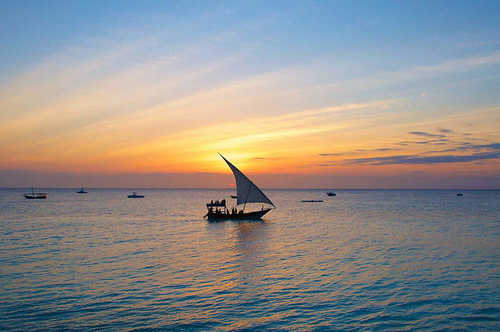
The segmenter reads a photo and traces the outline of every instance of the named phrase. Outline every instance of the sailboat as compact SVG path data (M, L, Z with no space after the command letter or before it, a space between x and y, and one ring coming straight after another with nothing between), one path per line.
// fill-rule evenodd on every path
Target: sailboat
M133 192L133 193L128 195L127 197L130 198L143 198L146 196L136 193L138 192Z
M235 166L219 153L221 157L227 164L231 170L235 178L237 195L237 204L230 212L227 208L225 199L220 201L212 201L206 204L208 211L204 217L211 221L226 220L259 220L275 206L271 200L245 175ZM261 210L251 211L245 211L247 203L261 203L262 205ZM243 204L243 208L238 211L237 206ZM264 208L264 204L266 204L267 208Z
M32 192L30 193L25 193L23 196L27 199L46 199L47 197L47 193L35 192L34 193L34 189L32 186Z
M87 190L86 192L82 186L81 189L77 192L75 193L82 194L87 194Z

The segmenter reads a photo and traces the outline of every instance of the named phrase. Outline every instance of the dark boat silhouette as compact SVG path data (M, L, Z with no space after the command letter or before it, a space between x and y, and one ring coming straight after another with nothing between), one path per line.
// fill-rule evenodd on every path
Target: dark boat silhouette
M244 210L237 211L237 208L232 208L230 212L226 207L226 203L225 199L220 201L212 201L206 204L208 211L205 217L210 221L235 220L258 220L262 218L265 214L271 210L271 208L262 209L260 210L248 212L244 212Z
M25 193L23 196L27 199L46 199L47 197L47 193L35 192L34 193L34 189L32 186L32 192L30 193Z
M463 196L463 193L457 193L456 196Z
M77 192L75 193L82 194L87 194L87 190L86 192L82 186L81 189Z
M237 199L237 203L235 207L232 207L231 211L227 208L225 199L218 201L212 201L206 204L208 212L204 217L211 221L236 220L259 220L275 206L272 202L253 182L231 163L220 154L219 154L224 160L232 171L236 181L236 187L237 193L236 197L230 196ZM261 203L261 209L254 211L244 211L248 203ZM238 211L238 205L240 205L243 204L243 208ZM273 206L264 208L264 204Z
M130 198L143 198L146 196L135 193L137 192L132 192L134 193L128 195L127 197Z
M332 192L327 192L327 195L330 196L336 196L336 193Z

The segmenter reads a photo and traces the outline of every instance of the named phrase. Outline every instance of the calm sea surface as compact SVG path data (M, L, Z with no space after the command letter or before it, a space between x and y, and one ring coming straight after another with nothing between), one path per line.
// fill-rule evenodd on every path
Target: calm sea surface
M279 208L266 215L264 222L231 222L209 223L203 219L205 200L229 197L231 191L189 190L141 190L145 199L126 199L127 190L89 190L88 195L77 195L74 190L51 189L47 200L25 200L22 196L23 190L0 190L0 330L45 330L49 329L106 330L160 329L171 330L447 330L500 330L500 191L464 191L464 197L456 197L456 191L337 191L337 197L327 197L324 191L266 191ZM324 203L300 203L301 199L324 199Z

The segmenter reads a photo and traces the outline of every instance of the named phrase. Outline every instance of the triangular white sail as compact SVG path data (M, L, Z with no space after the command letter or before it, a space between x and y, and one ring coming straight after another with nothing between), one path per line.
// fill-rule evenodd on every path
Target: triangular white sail
M237 193L237 204L254 203L266 203L275 206L272 202L255 184L223 156L219 154L226 162L232 171L236 181Z

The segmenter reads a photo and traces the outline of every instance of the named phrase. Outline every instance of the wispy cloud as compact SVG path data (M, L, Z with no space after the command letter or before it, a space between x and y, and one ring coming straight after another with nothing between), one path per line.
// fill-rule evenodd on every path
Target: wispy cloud
M400 148L379 148L375 149L375 151L384 152L388 151L392 151L401 150Z
M430 140L422 141L403 141L396 143L395 144L403 146L406 146L414 144L417 145L444 145L449 140L445 138L441 138L439 139Z
M363 76L322 84L316 86L316 90L327 91L331 93L345 94L355 90L358 92L363 91L363 92L381 89L390 87L396 89L403 84L410 82L415 83L424 80L447 77L449 75L457 74L477 70L485 66L496 65L500 63L500 52L494 52L488 55L454 59L445 61L432 65L418 66L420 65L406 67L395 70L386 70L368 74ZM306 70L302 75L307 76Z
M254 157L250 159L254 160L279 160L284 158L281 157Z
M449 133L453 133L453 130L444 128L438 128L438 131L442 133L449 134Z
M434 134L426 132L420 131L410 131L409 134L414 135L426 137L435 137L442 138L446 137L446 135L440 134Z
M495 151L500 150L500 143L482 144L473 144L469 142L462 142L459 146L451 148L441 150L433 151L429 151L425 153L443 153L448 152L469 151L473 151L488 150Z
M450 163L462 163L475 161L479 160L498 159L500 158L500 152L488 152L486 153L480 153L469 155L442 155L430 156L408 155L402 155L382 157L364 158L350 159L345 161L348 164L360 164L377 165L418 164L427 164Z
M346 154L344 153L320 153L319 156L324 157L338 156L342 156Z
M359 149L342 152L334 153L319 153L318 156L323 157L329 157L346 156L358 154L363 154L377 152L378 152L398 151L402 149L401 148L391 147L387 148L364 149Z
M375 109L384 109L389 107L396 102L393 100L379 100L370 102L355 104L345 104L317 109L311 109L295 112L290 112L282 115L268 116L263 116L247 119L243 128L238 121L229 121L222 124L217 124L211 125L205 128L199 128L204 132L208 132L219 133L212 136L211 143L220 148L225 148L253 144L264 141L275 140L292 137L296 137L330 131L343 126L345 121L352 118L351 111L359 111ZM339 122L331 121L331 116L335 116L344 121ZM234 130L237 128L239 134L234 137Z

